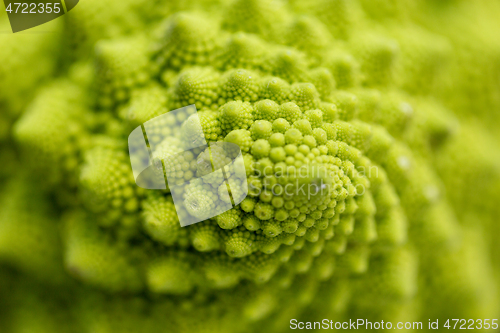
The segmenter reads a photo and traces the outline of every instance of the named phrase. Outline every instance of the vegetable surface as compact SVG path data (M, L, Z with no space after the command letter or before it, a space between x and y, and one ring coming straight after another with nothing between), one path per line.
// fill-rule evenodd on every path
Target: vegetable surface
M36 43L22 43L10 36L0 50L0 157L7 167L0 172L0 307L1 332L287 332L292 318L304 321L363 319L396 323L434 320L499 318L500 247L497 241L500 192L500 40L500 4L492 1L368 0L272 0L177 1L85 0L52 27L52 34L36 34ZM193 130L194 119L187 117L176 134L161 142L161 132L174 130L165 125L147 139L158 145L152 156L160 158L185 151L186 142L202 135L208 143L227 142L240 146L248 184L230 183L232 199L243 197L242 188L248 186L248 196L233 209L199 223L181 228L170 190L145 190L135 184L126 140L131 131L148 120L193 103L204 133ZM193 150L166 164L166 176L179 182L192 181L182 195L189 214L198 217L211 216L216 201L231 202L223 179L212 172L209 161L225 160L221 152L214 148Z

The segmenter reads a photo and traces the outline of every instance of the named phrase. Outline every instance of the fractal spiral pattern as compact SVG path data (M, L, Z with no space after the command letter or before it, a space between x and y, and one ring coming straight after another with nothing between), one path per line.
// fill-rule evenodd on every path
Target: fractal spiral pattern
M439 320L439 331L447 320L458 318L475 322L500 318L500 102L500 1L486 0L83 0L70 12L46 24L15 34L0 35L0 332L125 333L292 332L291 322L356 321L423 322L422 331L430 330L427 322ZM167 114L166 120L148 131L148 152L142 158L160 159L159 172L169 180L164 188L149 189L136 183L133 167L135 161L128 139L133 130ZM232 163L244 173L238 177L224 166L233 160L225 155L224 144L236 148L239 158ZM187 143L201 139L207 146L190 148ZM195 114L169 112L195 106ZM7 15L0 17L0 29L8 30ZM198 222L185 226L181 219L195 216ZM218 203L228 204L228 208L217 212ZM190 182L178 192L175 185Z

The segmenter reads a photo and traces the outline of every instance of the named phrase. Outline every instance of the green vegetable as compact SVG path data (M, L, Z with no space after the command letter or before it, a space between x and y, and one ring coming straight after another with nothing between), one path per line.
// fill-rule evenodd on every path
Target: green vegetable
M499 3L491 1L371 0L321 0L307 1L229 0L149 1L85 0L54 26L55 32L32 43L19 42L29 35L12 35L0 48L0 158L7 167L0 174L0 307L0 332L287 332L292 319L307 321L362 319L394 323L433 320L498 318L500 314L500 247L497 242L500 192L500 80ZM146 191L135 184L127 144L130 131L151 119L190 104L196 105L202 134L195 117L182 114L176 119L183 123L180 129L171 128L168 120L147 132L149 143L157 145L151 156L156 160L182 152L179 158L164 161L164 173L178 184L191 181L182 194L186 212L205 221L181 228L170 189ZM203 135L207 143L228 142L240 146L248 184L229 179L230 196L221 174L213 173L210 161L224 165L228 158L214 146L184 152L183 142L197 142ZM214 217L215 202L242 199L245 186L249 194L232 209ZM179 134L162 141L163 134Z

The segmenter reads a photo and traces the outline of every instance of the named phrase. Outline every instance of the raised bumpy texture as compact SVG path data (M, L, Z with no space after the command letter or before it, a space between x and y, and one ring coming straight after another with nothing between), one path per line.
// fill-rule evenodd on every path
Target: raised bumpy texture
M422 321L425 329L429 320L452 318L481 319L499 318L500 248L497 240L500 192L500 116L500 80L499 3L485 0L355 0L292 0L178 1L84 0L52 29L60 32L60 40L37 33L37 44L7 41L0 51L0 106L8 112L0 114L0 157L7 167L0 174L0 179L12 179L1 186L0 239L0 331L5 332L287 332L291 318L306 321L364 319L375 321ZM241 147L248 183L249 194L237 207L213 218L182 229L169 190L143 190L135 184L127 148L127 135L146 120L195 103L207 142L226 141ZM214 200L203 189L222 194L221 180L210 177L191 184L184 197L195 213L211 209ZM179 180L206 175L207 151L197 151L168 166ZM157 156L183 152L182 140L160 143ZM37 91L33 100L24 97L28 91ZM192 135L187 121L183 130Z

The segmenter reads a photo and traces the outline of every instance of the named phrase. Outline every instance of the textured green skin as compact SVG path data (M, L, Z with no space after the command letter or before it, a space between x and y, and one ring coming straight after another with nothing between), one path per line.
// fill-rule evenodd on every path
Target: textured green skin
M500 44L498 40L500 6L493 1L341 0L291 1L287 4L264 0L210 1L84 1L65 17L59 78L52 78L57 59L47 49L55 41L42 39L35 56L47 65L35 67L29 62L17 66L33 76L25 83L6 65L0 63L0 74L8 73L0 95L0 123L9 129L0 139L2 161L20 167L3 170L0 177L12 179L0 187L0 308L1 332L287 332L292 317L304 321L367 319L373 321L444 321L450 318L479 319L499 318L500 248L497 242L500 192L500 152L497 129L500 124ZM190 104L196 104L206 140L231 142L240 145L248 178L249 195L238 207L206 221L181 229L169 191L145 191L135 185L127 152L127 137L132 129L153 117ZM333 192L306 200L303 195L279 196L269 190L274 184L291 185L293 178L279 177L281 171L297 171L302 166L308 173L298 180L307 185L323 180L338 185ZM167 171L184 180L207 173L195 160L207 157L200 151ZM198 200L203 186L216 186L218 179L191 185L185 200ZM18 97L27 90L37 94L13 126L12 121L27 102ZM182 150L180 142L165 142L155 156ZM20 46L9 42L0 51L0 59L8 59ZM321 166L334 173L333 177L310 175ZM195 135L186 124L181 135Z

